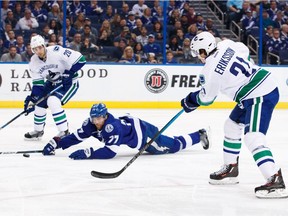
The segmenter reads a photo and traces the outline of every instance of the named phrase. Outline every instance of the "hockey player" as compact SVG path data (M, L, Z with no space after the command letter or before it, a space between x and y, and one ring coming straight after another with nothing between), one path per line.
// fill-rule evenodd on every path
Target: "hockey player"
M66 149L73 145L79 144L86 139L92 136L100 141L104 143L104 147L94 150L92 147L87 149L78 150L72 153L69 157L76 160L83 159L109 159L115 157L118 149L120 145L126 145L131 148L140 149L146 144L147 140L153 138L158 131L158 128L151 124L138 118L133 117L129 115L117 118L107 111L106 105L102 103L98 103L93 105L90 111L90 117L83 122L82 127L75 132L62 138L56 137L50 140L48 144L44 147L43 152L44 155L55 155L55 149L60 149L58 148ZM209 148L209 140L205 128L198 131L184 136L176 136L172 138L164 135L159 135L157 139L148 147L146 151L152 154L157 154L174 153L193 145L201 142L203 147L205 150Z
M249 50L244 44L227 40L219 42L217 46L214 36L207 32L202 32L194 37L191 43L191 52L194 57L198 56L203 63L205 64L201 72L200 79L202 83L202 89L196 92L192 92L185 98L181 100L181 104L186 112L191 112L201 105L207 106L213 103L219 92L225 94L237 103L224 125L224 143L223 141L224 164L219 171L210 174L210 184L234 184L238 183L238 159L241 148L241 138L244 128L244 140L256 163L261 172L267 181L264 185L255 188L255 193L258 198L276 198L288 196L285 190L285 186L280 169L276 165L271 152L266 143L266 136L273 110L279 99L279 94L277 86L269 72L252 63L248 60L249 56Z
M29 64L29 67L33 81L32 91L31 94L26 97L24 104L24 109L27 114L35 110L34 115L34 131L26 133L24 136L26 140L39 140L43 136L46 117L46 109L50 107L52 115L59 132L57 136L61 137L69 133L66 115L62 105L66 104L76 92L79 86L77 79L77 71L85 65L86 61L82 54L78 52L57 45L53 46L45 47L44 37L36 35L31 38L31 48L34 53ZM33 106L36 102L54 89L60 85L63 86L45 100L35 106Z

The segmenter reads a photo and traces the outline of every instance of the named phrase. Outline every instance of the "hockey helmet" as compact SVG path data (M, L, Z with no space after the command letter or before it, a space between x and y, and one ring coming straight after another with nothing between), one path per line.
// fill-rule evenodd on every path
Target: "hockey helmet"
M199 56L200 52L201 49L205 50L207 54L207 57L216 47L216 40L215 38L211 33L207 32L202 32L198 34L191 40L190 47L192 56L195 57Z
M104 117L106 116L108 111L106 105L102 103L97 103L99 104L94 104L91 109L90 112L90 116L91 118Z
M30 44L31 46L32 52L35 53L34 50L34 48L36 48L40 46L44 46L45 48L45 43L44 38L40 35L36 35L32 37L31 40Z

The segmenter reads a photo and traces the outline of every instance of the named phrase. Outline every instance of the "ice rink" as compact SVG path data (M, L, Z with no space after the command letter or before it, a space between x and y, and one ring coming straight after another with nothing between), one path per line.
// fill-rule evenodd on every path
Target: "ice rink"
M21 154L5 155L0 155L0 216L7 216L138 216L191 216L212 215L235 216L256 215L267 216L274 215L281 216L288 215L288 199L265 200L256 198L254 194L254 188L266 182L258 169L245 145L242 146L239 165L240 173L239 178L240 184L231 186L218 186L208 185L209 173L219 170L223 162L222 152L223 124L228 115L230 110L214 110L200 109L189 114L184 113L163 133L167 135L183 135L210 126L212 132L211 136L212 148L206 151L199 144L176 154L154 156L145 154L141 156L125 171L116 179L97 179L90 175L91 170L106 172L114 172L120 170L138 151L123 147L116 158L108 160L91 160L73 161L67 157L72 151L90 146L96 147L102 145L92 138L81 144L65 151L60 150L56 151L56 155L44 157L40 154L31 154L30 158L25 158ZM24 134L33 128L33 114L28 116L22 116L0 131L1 138L0 151L41 150L44 146L57 132L49 111L44 136L41 141L35 142L23 141ZM267 138L276 162L282 169L284 179L288 185L288 133L287 129L288 121L288 110L275 110ZM153 123L161 128L180 110L174 109L165 110L141 109L109 109L116 117L127 113ZM89 109L66 109L71 132L81 126L83 120L88 117ZM23 110L17 109L0 109L1 115L1 126Z

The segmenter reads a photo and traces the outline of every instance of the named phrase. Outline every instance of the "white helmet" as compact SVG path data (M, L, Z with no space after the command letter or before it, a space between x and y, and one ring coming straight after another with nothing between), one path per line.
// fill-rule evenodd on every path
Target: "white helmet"
M212 50L213 51L216 47L216 40L214 36L210 33L205 31L198 34L193 38L190 44L191 53L193 57L195 57L199 56L200 53L199 52L200 49L204 49L206 52L208 56Z
M34 54L34 50L33 49L40 46L44 46L45 48L45 43L44 38L40 35L36 35L32 37L31 40L30 44L31 46L32 51Z

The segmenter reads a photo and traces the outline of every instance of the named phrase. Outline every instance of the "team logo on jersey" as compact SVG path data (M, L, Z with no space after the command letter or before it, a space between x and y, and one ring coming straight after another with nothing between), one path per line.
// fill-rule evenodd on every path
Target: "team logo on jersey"
M152 69L149 71L148 72L145 77L145 85L148 90L153 93L160 93L164 91L167 88L168 84L168 78L167 74L161 69L157 68L156 69Z
M204 85L205 83L205 76L202 74L200 74L199 77L199 81L201 85Z
M114 128L113 125L109 124L108 123L105 127L105 131L108 133L112 132Z

